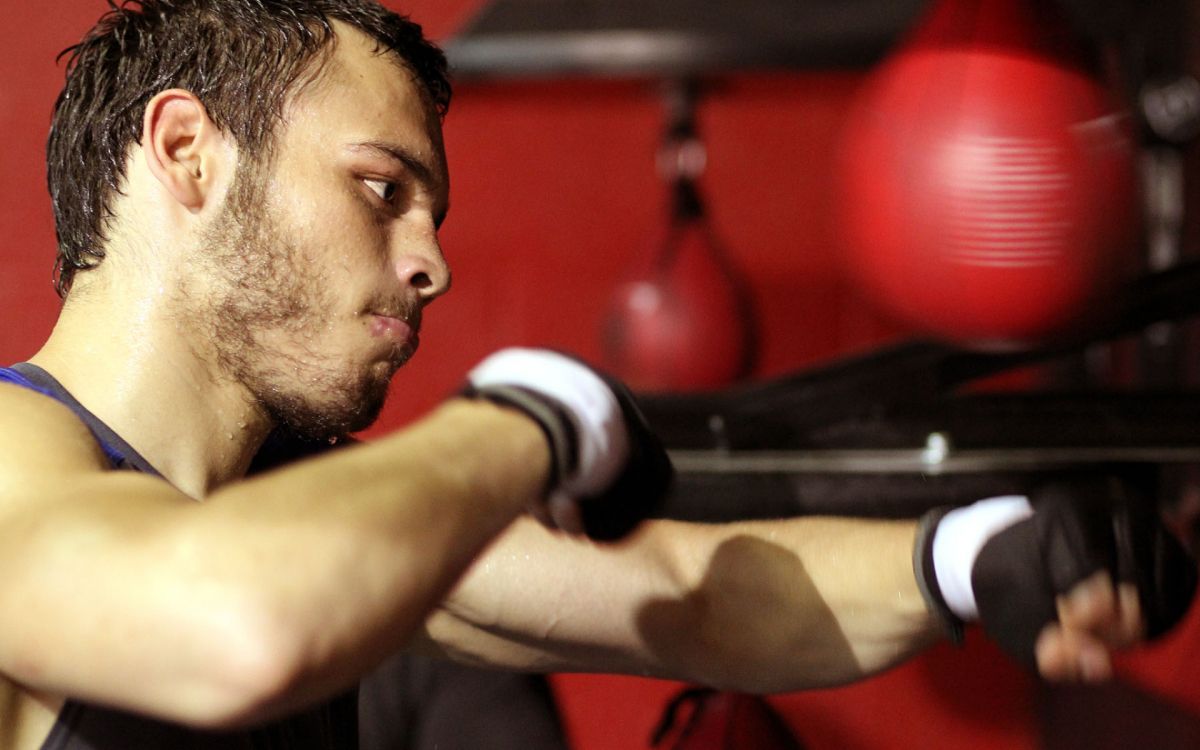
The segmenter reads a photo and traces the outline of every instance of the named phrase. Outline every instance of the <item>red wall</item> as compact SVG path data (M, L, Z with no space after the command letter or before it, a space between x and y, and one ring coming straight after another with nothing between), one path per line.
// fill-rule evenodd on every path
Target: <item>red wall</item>
M442 238L456 277L454 292L429 310L420 357L396 381L393 400L377 430L393 429L444 397L469 366L490 350L514 343L563 347L597 358L601 315L612 288L644 259L664 223L665 196L652 162L663 115L654 85L630 82L461 85L445 129L453 178L451 214ZM830 218L830 151L859 76L847 73L741 76L723 83L702 106L701 123L711 154L704 185L717 228L749 277L764 323L759 377L785 371L881 340L898 332L852 295L837 269L836 240ZM53 322L57 304L50 283L54 236L43 182L42 151L49 112L62 75L53 54L76 39L105 6L100 0L12 3L0 28L0 126L6 140L0 162L0 363L33 353ZM849 688L776 697L807 746L815 748L1005 748L1034 746L1036 733L1033 683L976 638L961 653L944 646L882 678ZM621 677L566 676L555 679L573 738L581 750L643 747L673 684ZM1200 690L1187 685L1200 656L1200 639L1188 636L1129 660L1128 673L1200 711ZM411 0L403 5L437 38L450 34L479 0Z

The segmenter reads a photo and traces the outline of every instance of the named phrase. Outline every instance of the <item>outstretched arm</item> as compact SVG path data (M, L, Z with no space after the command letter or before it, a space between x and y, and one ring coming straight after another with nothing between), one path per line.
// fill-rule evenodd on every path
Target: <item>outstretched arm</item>
M1051 679L1103 680L1111 674L1110 651L1162 634L1186 613L1196 586L1195 562L1166 530L1153 507L1121 482L1100 478L1033 488L1029 497L990 498L949 513L931 513L920 523L814 518L717 525L653 522L625 544L609 547L573 542L518 524L475 565L427 627L450 654L535 669L620 671L677 678L756 693L841 684L887 668L975 620L1013 657Z
M520 520L477 561L427 626L438 647L456 657L529 669L607 671L667 677L754 692L772 692L846 683L890 667L938 639L940 630L917 587L911 569L914 523L820 518L708 525L663 521L648 522L628 541L608 546L566 538Z

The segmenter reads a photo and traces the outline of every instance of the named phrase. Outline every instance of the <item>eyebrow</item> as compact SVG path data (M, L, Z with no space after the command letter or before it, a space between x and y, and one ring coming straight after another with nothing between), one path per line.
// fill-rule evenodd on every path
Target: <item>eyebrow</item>
M350 145L350 150L356 152L368 151L380 156L398 161L415 176L418 181L431 188L441 188L443 182L432 167L410 150L400 145L379 141L368 141ZM448 211L448 206L444 206L435 217L436 224L440 227Z

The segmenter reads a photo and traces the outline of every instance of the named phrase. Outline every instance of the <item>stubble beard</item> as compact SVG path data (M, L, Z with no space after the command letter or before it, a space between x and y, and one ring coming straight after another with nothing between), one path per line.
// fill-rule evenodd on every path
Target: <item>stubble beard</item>
M344 310L330 289L313 272L321 267L312 251L274 212L266 195L265 168L241 164L222 213L204 233L198 251L198 272L208 274L209 298L199 319L207 324L207 339L220 376L241 384L274 425L307 440L327 440L367 428L376 420L386 399L389 382L396 367L378 363L358 368L332 354L320 352L320 347L336 344L331 338L334 311Z

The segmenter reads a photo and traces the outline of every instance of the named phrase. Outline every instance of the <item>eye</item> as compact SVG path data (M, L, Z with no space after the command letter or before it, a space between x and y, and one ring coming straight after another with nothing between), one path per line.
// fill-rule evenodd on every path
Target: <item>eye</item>
M391 202L395 195L398 188L397 183L386 180L376 179L365 179L365 184L385 202Z

